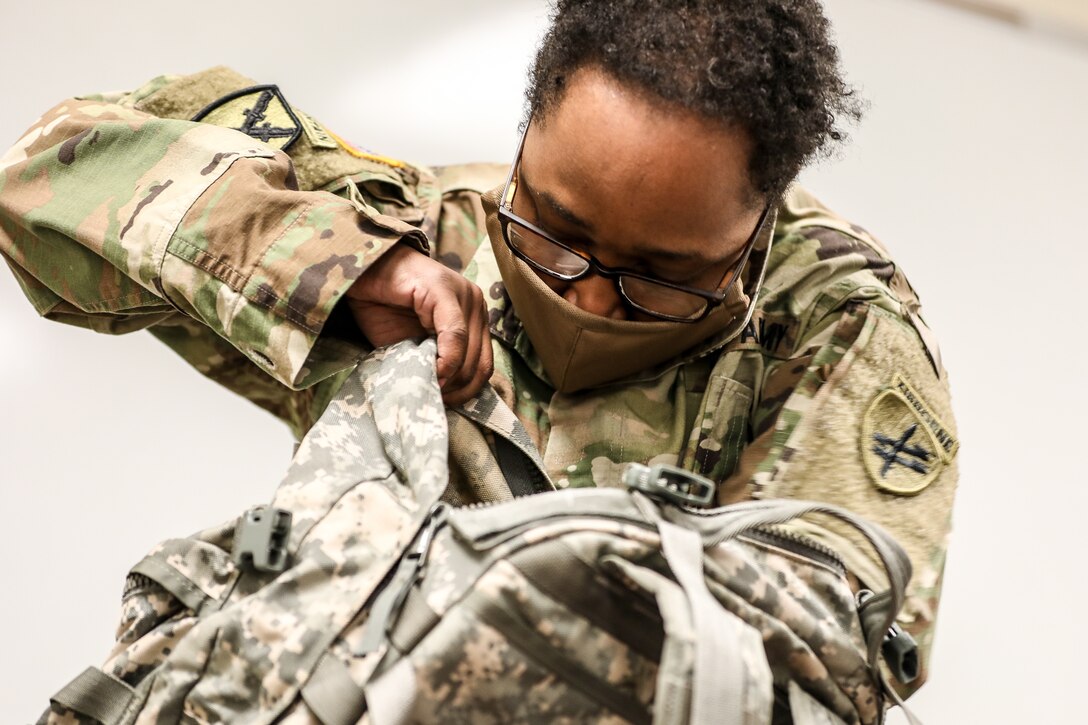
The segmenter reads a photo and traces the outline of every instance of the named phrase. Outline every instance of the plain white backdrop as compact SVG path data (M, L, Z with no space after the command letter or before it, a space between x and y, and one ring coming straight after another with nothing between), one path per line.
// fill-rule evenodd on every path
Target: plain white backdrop
M1081 648L1085 566L1081 533L1088 506L1083 373L1088 360L1082 281L1088 262L1084 217L1088 186L1088 49L1024 33L921 0L827 0L848 74L871 102L870 113L842 155L803 175L807 184L828 203L887 242L920 293L951 373L961 439L961 483L931 681L911 703L926 723L1037 723L1075 720L1086 672ZM111 643L124 574L155 542L215 524L269 498L290 457L292 438L280 423L201 378L145 333L113 338L39 320L10 277L0 273L0 662L0 722L33 722L54 691L89 664L100 664ZM289 99L347 138L385 154L427 163L509 159L515 145L525 67L548 16L542 0L371 1L229 3L191 0L185 3L107 2L6 3L0 9L7 63L0 77L0 147L13 143L41 112L72 94L134 87L162 72L187 73L223 62L262 82L277 82Z

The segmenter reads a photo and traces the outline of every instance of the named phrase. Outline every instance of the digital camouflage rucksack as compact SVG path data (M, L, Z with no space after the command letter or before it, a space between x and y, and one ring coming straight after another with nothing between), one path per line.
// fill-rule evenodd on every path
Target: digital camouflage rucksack
M629 489L582 489L537 493L494 504L455 509L442 501L452 429L470 421L495 437L498 462L515 494L542 488L536 453L514 416L489 388L466 407L445 411L434 372L434 341L400 343L365 358L301 445L272 502L218 528L161 543L133 568L127 581L116 647L101 668L90 668L56 694L41 723L375 723L631 722L636 723L876 723L882 721L888 695L877 664L883 649L900 678L910 676L910 644L892 625L911 571L905 552L882 530L834 507L797 501L758 501L705 510L712 484L677 469L631 466L625 478ZM858 603L833 552L775 527L810 514L835 516L859 528L884 563L891 587Z

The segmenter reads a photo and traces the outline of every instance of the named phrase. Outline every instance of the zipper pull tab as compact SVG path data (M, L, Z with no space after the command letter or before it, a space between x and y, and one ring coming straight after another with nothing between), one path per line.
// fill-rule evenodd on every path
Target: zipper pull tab
M426 567L426 560L436 533L446 523L450 508L448 504L441 502L433 506L424 521L414 543L404 552L393 575L379 592L373 601L362 639L354 651L354 656L364 656L376 650L384 640L411 588L422 576Z

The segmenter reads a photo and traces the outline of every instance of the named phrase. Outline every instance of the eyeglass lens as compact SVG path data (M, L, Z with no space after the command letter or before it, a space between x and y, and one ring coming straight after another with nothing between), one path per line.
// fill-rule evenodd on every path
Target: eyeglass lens
M642 311L672 319L686 320L698 317L706 309L708 302L703 297L627 275L620 275L618 279L620 291L630 304ZM592 266L588 260L561 246L514 221L510 221L507 228L507 236L512 246L541 271L561 279L570 280L584 275Z

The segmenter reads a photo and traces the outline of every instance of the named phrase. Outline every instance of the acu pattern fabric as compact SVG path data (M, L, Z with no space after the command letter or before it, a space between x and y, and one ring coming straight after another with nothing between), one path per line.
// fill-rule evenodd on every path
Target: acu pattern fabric
M305 723L309 725L512 722L595 722L716 725L876 723L883 713L876 657L911 573L906 554L886 533L842 509L795 500L751 501L711 510L681 509L656 496L605 487L552 491L485 506L451 508L439 500L448 482L447 424L465 417L520 447L530 445L524 430L491 388L482 389L476 409L444 408L434 370L436 343L407 340L366 356L301 443L270 508L253 509L238 521L158 545L130 571L116 647L101 669L89 668L55 695L41 722L116 725L186 722ZM859 612L842 564L826 551L772 527L816 510L838 517L868 539L893 584ZM261 518L281 521L288 513L294 518L275 547L254 534ZM252 564L273 551L279 565L262 569Z
M613 384L566 395L552 389L507 297L488 237L482 193L502 182L506 167L481 164L429 169L379 157L346 144L296 108L302 131L285 153L241 132L242 122L222 126L188 121L218 100L258 84L219 67L190 77L161 77L132 93L71 99L48 111L0 160L0 251L41 316L115 335L146 328L204 374L284 419L300 439L328 404L365 346L337 301L380 255L397 243L410 244L478 283L488 300L496 365L491 384L519 420L556 488L615 487L625 463L675 463L717 481L719 503L782 497L832 502L880 523L903 543L917 572L899 623L921 643L923 680L935 622L956 478L957 437L938 351L919 315L919 302L902 273L874 237L829 211L803 189L794 187L783 199L753 320L740 338L708 342L665 364ZM450 503L461 504L503 497L489 429L466 422L450 426ZM836 550L860 583L876 590L888 586L879 567L855 533L829 519L794 525Z

